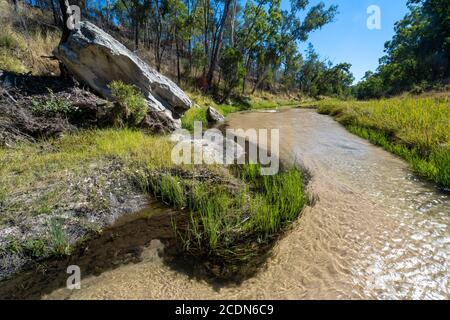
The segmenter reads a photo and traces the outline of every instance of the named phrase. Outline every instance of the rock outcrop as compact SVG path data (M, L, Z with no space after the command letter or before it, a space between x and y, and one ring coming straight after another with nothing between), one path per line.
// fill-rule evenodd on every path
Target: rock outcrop
M149 112L144 124L156 131L173 131L181 126L180 117L185 111L191 107L192 103L185 93L173 82L153 69L117 40L90 22L80 22L76 29L72 30L67 40L61 43L55 50L54 54L75 77L84 82L105 98L111 98L111 92L107 85L114 80L120 80L128 84L132 84L139 88L148 100Z

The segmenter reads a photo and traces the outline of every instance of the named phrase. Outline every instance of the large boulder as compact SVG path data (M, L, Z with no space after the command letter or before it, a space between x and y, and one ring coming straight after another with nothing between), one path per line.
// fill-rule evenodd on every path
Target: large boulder
M148 65L136 55L111 36L90 22L80 22L78 26L73 30L67 40L59 45L55 50L54 54L76 78L86 83L99 94L106 98L111 98L111 92L107 85L114 80L120 80L125 83L132 84L139 88L147 98L149 109L149 115L144 123L158 130L173 131L181 126L180 116L191 107L192 103L185 93L172 81L159 73Z

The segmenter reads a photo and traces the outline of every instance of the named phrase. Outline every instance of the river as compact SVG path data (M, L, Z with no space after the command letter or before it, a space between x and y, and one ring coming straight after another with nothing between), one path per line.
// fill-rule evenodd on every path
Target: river
M302 216L276 246L265 268L252 278L239 285L214 286L168 267L155 253L163 246L157 239L141 251L141 262L127 264L82 280L82 290L58 289L43 297L49 299L69 298L74 299L265 299L450 299L450 197L426 182L417 179L403 160L351 134L328 116L320 115L313 110L289 109L278 112L257 112L233 114L227 122L231 128L279 128L281 157L288 161L301 163L313 175L307 189L317 200L314 206L306 208Z

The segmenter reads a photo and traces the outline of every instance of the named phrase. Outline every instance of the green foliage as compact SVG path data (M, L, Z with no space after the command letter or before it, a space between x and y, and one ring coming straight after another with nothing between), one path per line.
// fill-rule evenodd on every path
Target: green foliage
M225 83L225 98L227 98L233 89L240 85L246 73L245 67L243 65L242 56L240 52L234 48L230 47L224 49L220 58L219 65L221 69L223 79Z
M199 69L200 70L201 70L206 67L207 63L207 57L206 57L204 49L200 43L196 43L192 50L192 65L194 69L194 75L196 75Z
M50 225L50 243L54 253L58 255L66 255L70 254L70 247L67 241L66 234L63 227L62 223L58 218L57 220L56 218L51 220Z
M334 66L329 62L320 60L311 43L308 48L308 51L306 59L301 67L297 76L301 91L306 95L313 97L323 96L338 97L345 98L351 95L351 86L354 78L350 70L351 65L347 63L341 63Z
M377 98L381 96L393 95L406 91L411 91L418 93L445 82L450 76L450 16L448 0L408 0L409 13L395 25L395 34L392 40L385 44L386 56L380 59L380 66L375 74L368 74L358 86L358 97L362 99Z
M49 97L48 100L32 100L31 110L35 115L40 116L45 116L50 117L58 115L65 115L69 114L72 110L72 106L70 102L64 99L56 97L51 89L47 89L49 93Z
M361 82L357 86L357 95L358 99L364 99L373 98L377 99L382 97L384 93L384 86L383 81L380 77L374 76L372 72L368 71L370 72L366 72L365 76Z
M38 258L43 256L47 254L48 252L48 244L46 240L44 239L30 239L25 242L25 243L23 247L23 251L27 254L33 257Z
M121 124L125 123L132 126L139 126L142 122L146 116L148 107L145 99L141 92L136 88L134 86L125 84L120 81L112 81L108 86L111 91L113 97L120 106L121 108L120 112L119 112L117 121Z
M205 107L195 107L190 109L184 113L181 119L182 123L182 128L186 129L192 132L193 132L194 128L194 122L197 121L202 122L203 129L204 128L206 128L208 124L207 117L207 108Z
M160 180L154 180L154 187L157 182L157 187L162 200L167 203L173 204L176 209L182 209L185 204L185 200L183 190L180 186L181 182L179 178L168 175L164 175Z

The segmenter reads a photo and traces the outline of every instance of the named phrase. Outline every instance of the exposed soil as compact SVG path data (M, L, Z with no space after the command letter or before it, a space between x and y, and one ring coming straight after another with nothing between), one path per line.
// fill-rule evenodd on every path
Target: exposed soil
M113 108L112 104L77 84L73 80L50 76L21 75L0 71L0 145L12 147L17 141L33 141L44 138L57 137L67 132L73 132L80 128L104 125L108 124L108 111ZM66 101L72 106L70 114L64 115L41 116L33 113L32 104L48 100L51 98L60 101Z

